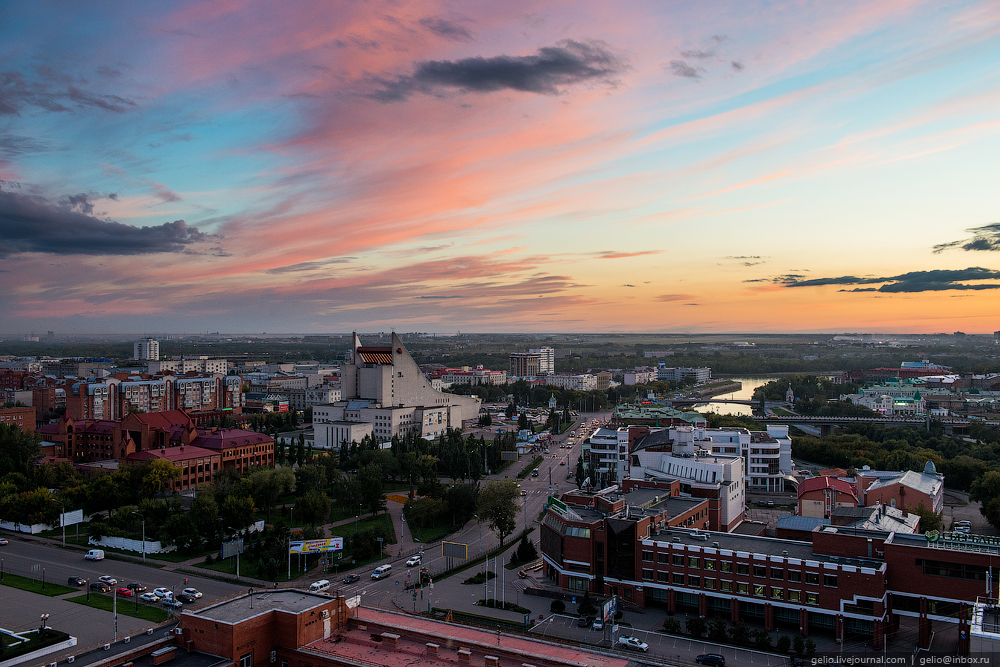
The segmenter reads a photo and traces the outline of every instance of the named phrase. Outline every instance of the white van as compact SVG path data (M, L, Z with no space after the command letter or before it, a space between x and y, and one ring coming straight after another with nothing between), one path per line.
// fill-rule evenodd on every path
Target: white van
M97 561L105 559L105 552L100 549L90 549L85 555L85 559Z
M389 576L392 570L392 566L388 564L377 567L372 573L370 578L373 580L379 580Z
M328 590L332 583L328 580L323 579L313 583L309 587L309 592L322 592Z

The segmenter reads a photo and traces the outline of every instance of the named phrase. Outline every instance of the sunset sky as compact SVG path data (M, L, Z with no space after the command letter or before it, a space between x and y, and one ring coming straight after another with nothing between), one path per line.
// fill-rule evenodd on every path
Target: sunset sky
M0 333L398 331L991 332L1000 328L1000 7L997 2L848 2L612 2L254 1L77 3L7 0L0 10Z

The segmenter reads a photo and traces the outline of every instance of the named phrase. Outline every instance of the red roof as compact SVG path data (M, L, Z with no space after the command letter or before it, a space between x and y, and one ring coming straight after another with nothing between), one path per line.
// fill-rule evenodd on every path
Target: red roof
M801 498L805 493L830 488L842 493L849 495L857 499L856 493L854 487L844 480L828 476L820 476L806 479L798 485L798 497Z
M274 444L273 438L265 434L236 429L219 429L215 432L200 435L192 441L192 445L209 449L220 451L241 447L262 444Z
M182 410L172 410L168 411L145 413L136 413L126 416L126 418L132 417L141 422L147 424L152 428L157 429L168 430L173 426L187 426L193 423L189 415Z
M204 458L218 455L218 452L195 446L175 446L162 449L154 449L130 454L125 458L129 461L147 461L157 459L164 459L172 462L176 462L199 458Z

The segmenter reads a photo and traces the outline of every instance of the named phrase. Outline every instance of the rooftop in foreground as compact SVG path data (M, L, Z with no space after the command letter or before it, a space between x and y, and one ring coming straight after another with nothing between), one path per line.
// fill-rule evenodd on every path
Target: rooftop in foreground
M183 613L226 623L235 623L258 614L276 610L297 614L330 601L330 597L292 589L279 589L275 590L261 589L250 596L243 594L195 611L187 611Z

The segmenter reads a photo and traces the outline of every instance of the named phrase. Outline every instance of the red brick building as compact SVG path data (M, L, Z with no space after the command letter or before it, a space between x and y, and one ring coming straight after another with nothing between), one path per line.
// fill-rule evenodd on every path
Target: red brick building
M14 407L12 408L0 408L0 425L12 425L17 427L26 432L35 432L35 411L33 407Z
M849 482L830 476L820 476L806 479L799 484L797 492L798 498L798 515L803 516L821 518L830 518L832 511L839 507L857 507L859 503L855 489Z
M199 447L188 445L136 452L126 457L126 463L140 463L160 459L168 461L176 465L181 473L180 478L174 482L174 491L180 491L196 487L201 484L211 482L214 476L222 467L222 458L219 453Z

